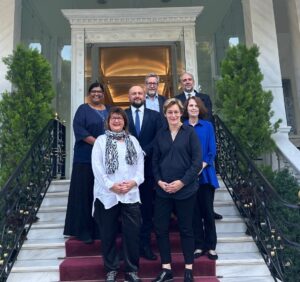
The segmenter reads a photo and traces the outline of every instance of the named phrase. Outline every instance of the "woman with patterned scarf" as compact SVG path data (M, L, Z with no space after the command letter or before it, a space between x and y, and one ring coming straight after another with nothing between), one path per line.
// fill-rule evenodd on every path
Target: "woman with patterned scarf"
M102 246L102 250L105 268L107 272L106 282L115 282L119 266L119 262L118 253L116 247L116 240L118 229L118 218L121 217L122 227L122 243L125 268L125 281L141 281L137 275L139 260L139 237L141 220L140 209L140 197L138 187L144 180L144 159L143 152L136 138L128 133L128 119L125 112L119 107L112 107L108 115L105 134L98 137L94 145L92 153L92 166L95 178L94 187L94 216L101 228Z

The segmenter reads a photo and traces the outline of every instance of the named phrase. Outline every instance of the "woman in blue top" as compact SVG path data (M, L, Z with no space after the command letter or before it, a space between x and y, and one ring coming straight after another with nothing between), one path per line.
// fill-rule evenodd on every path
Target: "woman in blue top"
M91 163L91 156L93 145L97 137L104 133L104 122L108 113L107 107L103 104L104 92L104 86L97 82L90 85L88 92L87 103L80 105L75 114L73 122L73 127L75 138L73 165L68 202L64 231L64 235L73 236L86 243L92 243L95 238L100 236L95 234L98 230L92 217L93 192L94 178Z
M190 97L187 101L185 105L184 117L188 119L184 123L193 127L200 141L203 157L202 170L199 176L199 188L197 192L197 204L195 205L194 222L194 226L195 248L194 257L197 258L207 253L208 258L215 260L219 257L218 256L215 250L216 249L217 239L215 222L214 217L213 203L215 190L219 186L214 165L214 161L216 154L216 146L214 130L212 123L202 119L206 116L207 111L201 99L194 97Z

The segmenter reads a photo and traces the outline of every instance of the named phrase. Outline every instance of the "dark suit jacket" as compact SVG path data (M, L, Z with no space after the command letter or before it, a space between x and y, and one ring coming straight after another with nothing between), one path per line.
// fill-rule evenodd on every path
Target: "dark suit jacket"
M157 132L162 126L162 117L158 112L145 108L144 111L143 121L141 126L141 130L139 136L137 135L134 123L134 119L132 114L131 107L125 110L129 120L129 133L136 137L139 143L143 150L146 154L145 161L145 176L150 175L152 176L152 161L153 143Z
M198 92L194 90L195 94L196 92L195 96L201 99L203 102L208 111L207 117L206 120L213 122L212 107L212 103L210 98L207 94L201 93ZM185 93L183 92L178 95L174 97L178 99L184 104L186 100L186 98Z
M163 116L163 107L165 100L166 102L166 97L161 95L158 95L158 99L159 103L160 112Z

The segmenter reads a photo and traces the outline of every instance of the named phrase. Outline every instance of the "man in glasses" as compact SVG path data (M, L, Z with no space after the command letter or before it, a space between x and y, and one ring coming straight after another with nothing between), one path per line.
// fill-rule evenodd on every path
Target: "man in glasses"
M157 74L153 73L149 73L145 78L146 95L146 99L145 102L146 108L159 112L163 115L163 105L166 99L164 96L158 94L157 90L158 90L159 81L159 77Z

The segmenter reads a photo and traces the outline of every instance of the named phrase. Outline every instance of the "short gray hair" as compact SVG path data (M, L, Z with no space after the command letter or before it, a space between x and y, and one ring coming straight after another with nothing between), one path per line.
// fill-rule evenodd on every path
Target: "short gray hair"
M158 84L160 80L160 79L158 75L155 73L150 73L146 75L145 79L145 83L147 83L148 78L152 77L156 78Z

